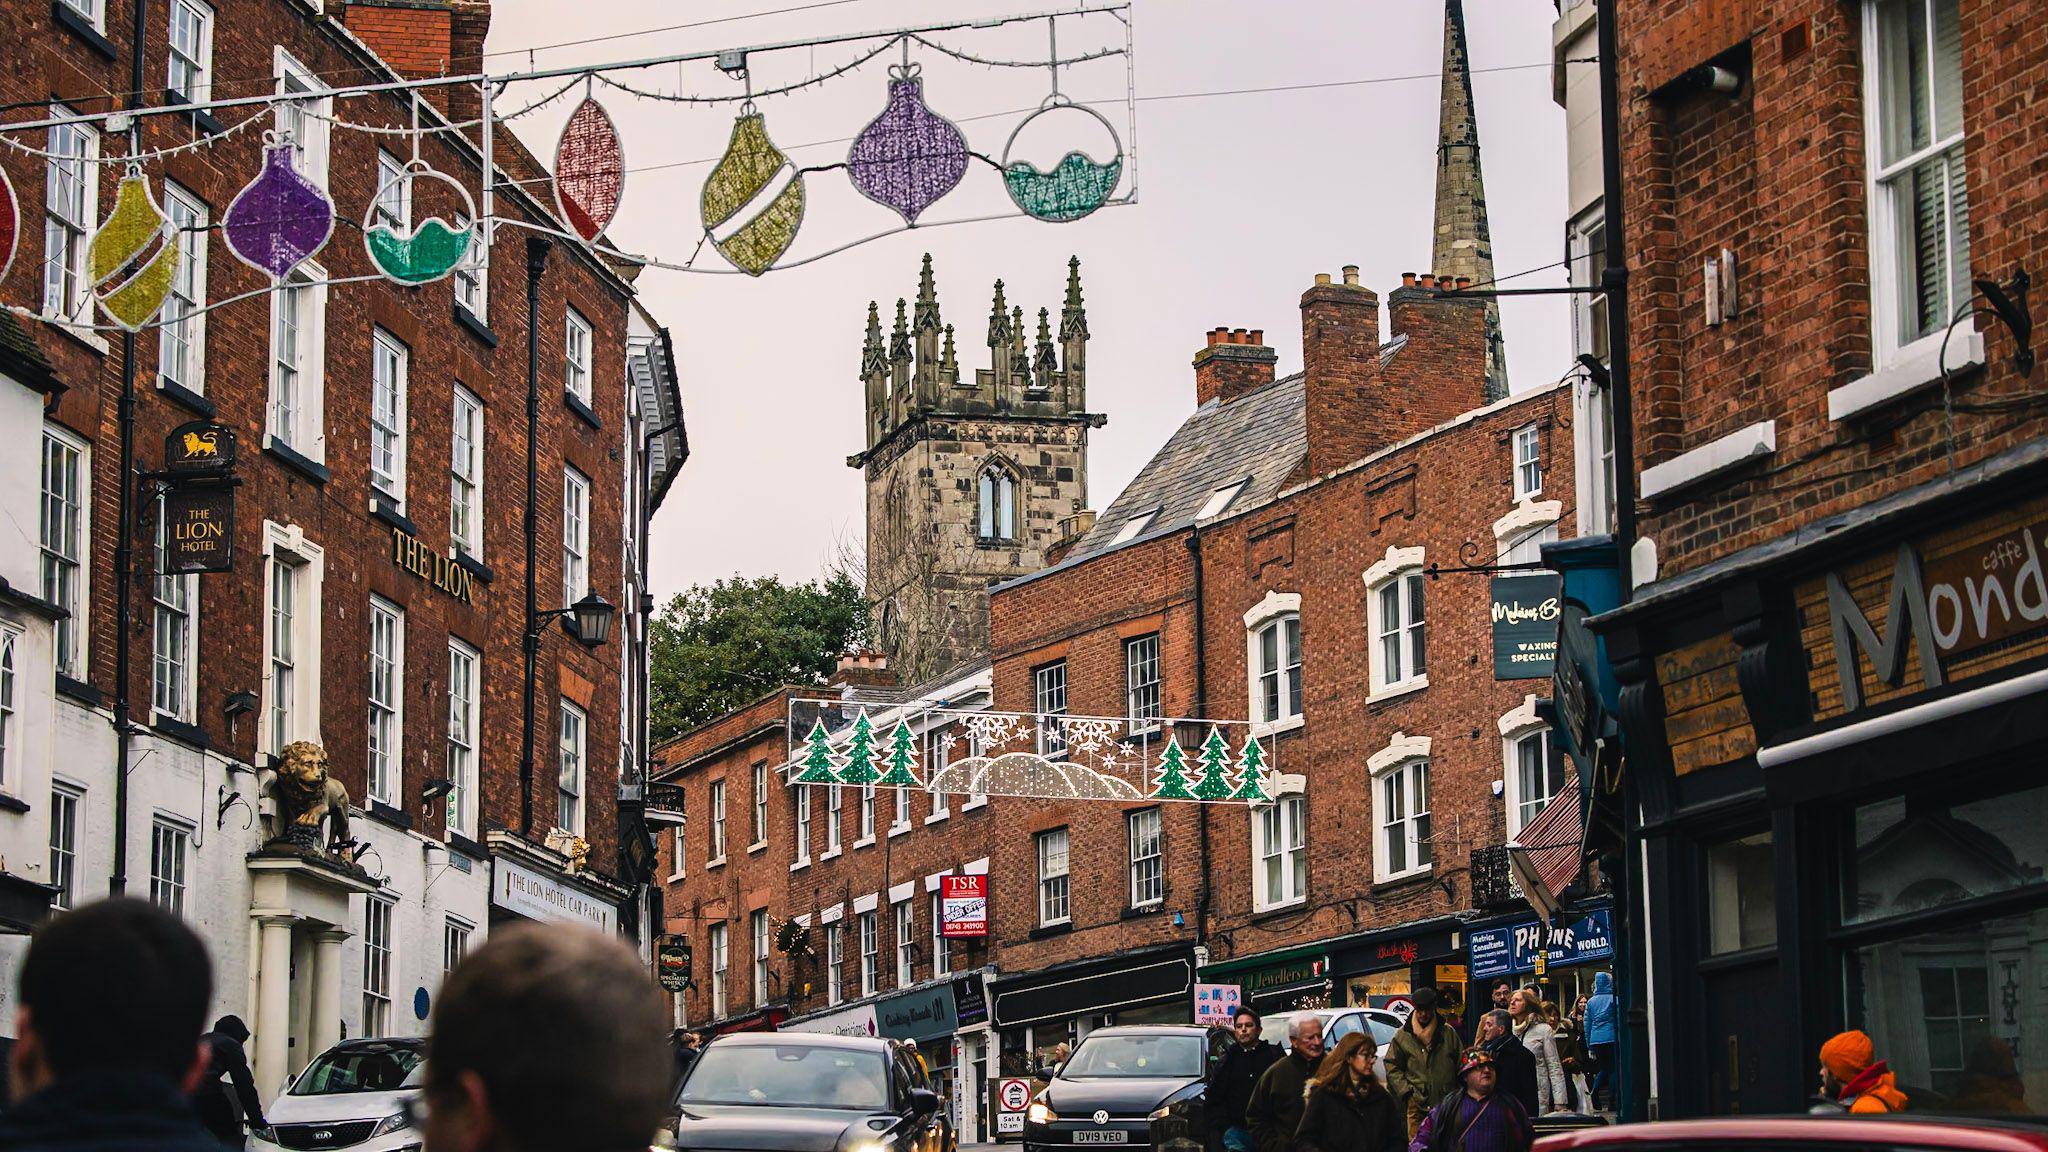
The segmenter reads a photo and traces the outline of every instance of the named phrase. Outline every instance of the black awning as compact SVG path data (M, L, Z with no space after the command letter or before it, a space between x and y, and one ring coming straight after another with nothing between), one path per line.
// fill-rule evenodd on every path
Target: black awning
M24 934L32 931L47 919L58 889L10 873L0 872L0 934Z
M991 983L992 1016L997 1027L1008 1028L1044 1021L1105 1012L1191 997L1195 973L1194 956L1190 947L1178 946L1168 950L1114 956L999 979Z

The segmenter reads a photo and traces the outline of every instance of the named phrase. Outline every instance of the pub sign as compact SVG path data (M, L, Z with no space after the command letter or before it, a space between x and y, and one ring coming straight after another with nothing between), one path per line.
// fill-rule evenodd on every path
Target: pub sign
M1555 572L1531 575L1495 576L1491 583L1491 613L1495 679L1507 680L1551 677L1557 648L1559 619L1562 605L1561 580Z
M690 972L692 953L691 944L680 936L666 935L658 939L655 950L655 965L660 986L670 992L682 992L688 990L692 984Z
M231 483L186 484L169 487L163 494L164 546L163 575L175 575L229 571L232 567L235 490Z
M206 475L225 473L231 469L235 461L236 439L232 428L204 420L186 423L172 430L165 439L164 470L171 473Z

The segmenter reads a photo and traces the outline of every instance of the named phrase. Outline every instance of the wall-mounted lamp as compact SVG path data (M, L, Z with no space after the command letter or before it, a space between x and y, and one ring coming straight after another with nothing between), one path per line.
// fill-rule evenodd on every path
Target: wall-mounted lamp
M426 782L421 789L421 813L425 816L433 802L450 794L455 788L454 782L446 778L436 778Z
M230 743L234 743L237 737L238 719L242 714L256 712L260 703L257 693L246 691L239 691L228 696L224 702L222 712L228 722Z

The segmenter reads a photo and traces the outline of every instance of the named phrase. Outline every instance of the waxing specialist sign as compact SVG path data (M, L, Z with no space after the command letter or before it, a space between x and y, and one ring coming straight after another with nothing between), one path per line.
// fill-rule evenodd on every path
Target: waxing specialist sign
M1558 624L1562 603L1560 578L1555 572L1529 575L1495 576L1491 583L1491 613L1495 678L1501 680L1551 677L1557 648Z

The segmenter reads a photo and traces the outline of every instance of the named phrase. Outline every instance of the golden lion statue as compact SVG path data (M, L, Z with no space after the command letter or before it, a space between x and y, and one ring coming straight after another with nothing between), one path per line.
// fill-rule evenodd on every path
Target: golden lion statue
M349 843L349 798L344 786L327 774L327 756L321 745L308 741L296 741L283 748L272 792L277 805L279 834L274 838L304 849L318 849ZM324 845L319 832L323 818L330 824Z

